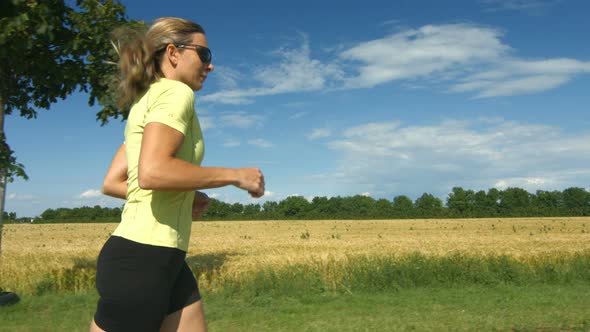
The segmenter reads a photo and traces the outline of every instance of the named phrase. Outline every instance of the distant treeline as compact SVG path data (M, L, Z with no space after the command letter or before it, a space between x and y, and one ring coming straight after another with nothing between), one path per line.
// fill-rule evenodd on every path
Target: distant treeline
M75 222L84 223L107 222L120 222L122 209L120 208L115 208L101 207L97 205L93 207L64 208L50 209L45 210L39 217L32 218L28 217L17 217L16 213L13 212L9 213L4 212L3 222L8 223L64 223Z
M446 204L440 199L428 193L424 193L414 201L404 195L397 196L390 200L358 195L350 197L315 197L310 202L302 196L291 196L279 202L268 201L263 204L251 204L243 205L239 203L230 204L214 200L204 218L206 220L253 220L276 219L397 219L420 218L471 218L494 217L539 217L562 216L590 216L590 193L582 188L569 188L562 191L538 191L534 195L521 188L509 188L505 190L491 189L484 191L465 190L456 186L447 197Z
M359 195L348 197L315 197L310 201L300 196L291 196L279 202L269 201L262 204L253 204L227 203L214 199L202 220L256 220L287 219L396 219L419 218L472 218L495 217L542 217L565 216L590 216L590 193L582 188L573 187L560 191L537 191L534 195L521 188L511 188L500 190L494 188L484 191L465 190L460 187L455 187L446 199L446 204L440 199L426 192L414 201L404 195L396 196L392 200L380 199ZM95 206L91 207L47 209L33 222L120 222L121 208L105 208Z

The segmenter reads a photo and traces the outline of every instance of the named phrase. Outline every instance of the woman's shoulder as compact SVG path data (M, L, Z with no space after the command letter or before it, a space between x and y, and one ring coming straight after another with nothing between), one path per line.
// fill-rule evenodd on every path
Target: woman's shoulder
M193 95L194 93L192 89L187 85L181 81L164 78L161 78L151 84L150 89L154 92L163 92L161 93L169 92L173 92Z
M155 120L157 118L158 122L167 123L167 119L184 119L185 122L193 116L194 110L194 91L187 85L179 81L167 79L160 79L152 84L149 90L146 94L144 105L144 114L149 114L148 120L144 119L143 121ZM165 114L165 118L160 118L161 114Z

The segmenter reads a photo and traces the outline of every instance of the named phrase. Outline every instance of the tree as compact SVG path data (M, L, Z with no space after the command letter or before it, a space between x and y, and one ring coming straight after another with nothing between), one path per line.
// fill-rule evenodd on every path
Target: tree
M289 219L294 219L298 218L301 219L305 218L306 214L310 209L310 204L304 197L300 196L290 196L278 203L278 212L286 218Z
M345 211L347 207L346 198L340 197L341 196L337 196L335 197L331 197L328 201L328 209L331 213L329 216L330 219L335 218L333 219L340 218L347 218L346 211Z
M563 190L563 199L565 207L567 208L576 215L584 215L590 213L590 193L582 188L573 187Z
M451 192L448 196L447 201L447 205L449 209L457 214L462 217L470 217L475 205L475 194L472 189L466 191L460 187L454 187Z
M374 216L372 217L381 218L391 218L393 213L393 209L392 202L386 199L378 199L375 204L374 211Z
M556 215L560 215L564 208L562 192L558 191L551 191L537 190L535 195L533 197L533 205L536 209L538 214L543 216Z
M363 195L357 195L347 198L348 202L349 212L348 218L355 218L364 219L373 218L374 211L376 202L372 197Z
M525 190L521 188L508 188L500 192L500 201L499 206L502 211L503 216L527 216L527 211L531 204L531 194Z
M264 212L265 216L267 216L267 218L275 218L277 213L278 207L278 203L274 201L268 201L264 203L263 202L262 208Z
M241 204L237 202L230 205L230 212L234 218L241 219L241 215L242 215L244 210L244 206Z
M3 213L3 220L4 220L9 223L13 223L17 220L17 216L15 212L13 212L7 213L5 210Z
M499 213L500 196L500 192L498 189L494 188L489 188L487 194L487 200L490 207L494 209L495 213Z
M204 219L223 220L229 216L229 212L231 205L213 198L210 198L210 205L208 209L203 216L203 220Z
M443 208L442 200L428 193L424 193L423 195L416 199L415 204L414 204L417 211L423 215L421 216L428 217L433 217L437 216L442 212Z
M414 208L412 200L408 197L404 195L399 195L399 196L394 197L392 206L396 217L410 217Z
M319 219L324 219L335 214L336 211L333 210L329 201L327 197L323 196L319 197L315 197L312 199L311 206L312 210L308 213L310 218Z
M0 211L4 211L4 203L6 182L10 182L16 177L27 178L23 165L17 162L15 155L8 144L4 132L4 116L17 111L27 119L35 118L37 113L36 109L48 109L58 98L62 99L77 90L89 93L89 105L93 105L97 102L104 107L97 113L97 119L104 125L110 117L126 116L127 110L116 109L114 101L115 81L117 68L108 62L116 61L116 54L111 44L111 31L123 25L137 26L144 23L128 20L125 15L125 7L116 0L76 0L75 6L68 6L64 0L4 0L2 6L2 15L0 19L0 123ZM0 251L1 245L2 212L0 213Z
M487 193L483 190L477 191L474 195L474 211L475 216L480 217L488 217L497 215L498 208L499 192L496 188L490 188Z
M57 217L57 213L55 210L51 209L47 209L41 214L41 218L45 221L55 220Z
M254 219L258 218L260 214L261 208L260 204L246 204L243 209L243 213L244 219Z

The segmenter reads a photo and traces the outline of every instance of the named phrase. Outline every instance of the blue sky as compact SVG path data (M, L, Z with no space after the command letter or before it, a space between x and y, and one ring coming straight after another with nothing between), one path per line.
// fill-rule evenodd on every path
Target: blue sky
M413 1L324 1L210 1L168 0L165 8L147 7L143 1L122 0L131 18L149 21L161 16L180 16L204 25L216 68L196 97L196 110L204 130L206 149L203 166L260 167L266 177L267 195L259 201L232 187L205 191L211 196L224 201L245 203L279 200L294 194L306 197L361 194L390 199L398 195L407 195L413 199L426 191L444 199L454 186L477 190L515 186L530 190L560 190L573 186L590 188L590 43L585 39L590 31L590 4L586 1L549 0ZM102 205L119 207L124 202L101 195L99 189L114 152L123 139L124 122L115 119L102 128L95 120L96 108L88 107L85 94L76 94L41 112L34 121L11 116L6 119L6 135L20 162L25 164L30 181L17 180L7 186L6 210L21 216L35 216L48 208Z

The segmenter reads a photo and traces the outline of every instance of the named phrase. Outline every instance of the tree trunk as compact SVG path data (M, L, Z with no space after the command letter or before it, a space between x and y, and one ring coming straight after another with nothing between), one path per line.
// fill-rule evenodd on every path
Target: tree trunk
M3 222L4 208L5 202L6 182L6 170L1 168L0 169L0 257L2 253L2 244ZM0 97L0 136L4 131L4 108L2 97Z

